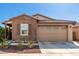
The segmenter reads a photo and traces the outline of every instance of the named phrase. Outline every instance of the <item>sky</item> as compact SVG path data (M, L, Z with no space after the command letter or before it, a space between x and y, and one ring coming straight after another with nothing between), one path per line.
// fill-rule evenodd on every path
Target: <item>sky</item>
M31 16L32 15L36 14L37 13L42 14L49 17L56 19L58 19L62 20L60 19L65 20L78 21L79 23L79 4L77 3L72 4L74 3L67 4L69 3L58 3L60 4L56 3L24 3L26 4L22 3L0 3L0 23L11 18L22 14L26 14Z

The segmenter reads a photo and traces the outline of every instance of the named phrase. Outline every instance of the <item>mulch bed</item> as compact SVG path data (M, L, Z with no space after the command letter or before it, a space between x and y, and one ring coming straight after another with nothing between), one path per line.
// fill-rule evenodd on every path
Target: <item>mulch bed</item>
M12 45L10 46L9 47L5 49L6 48L0 48L0 51L11 53L41 53L40 48L39 50L39 46L35 45L37 46L33 46L33 48L28 48L28 46L23 46L25 47L21 50L17 49L17 47Z

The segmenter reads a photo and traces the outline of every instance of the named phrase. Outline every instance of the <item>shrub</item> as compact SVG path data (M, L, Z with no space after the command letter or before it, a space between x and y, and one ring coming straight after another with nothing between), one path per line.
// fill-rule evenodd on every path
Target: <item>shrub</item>
M28 46L29 48L33 48L33 41L31 40L28 41Z
M5 37L5 29L0 26L0 43L4 41L3 40Z
M1 48L8 48L9 46L9 45L8 41L4 40L3 41L2 43L1 41Z
M18 35L17 40L19 43L17 46L18 51L19 50L23 50L24 48L23 43L22 45L23 41L23 37L19 36Z
M23 50L24 48L23 44L20 42L17 46L18 51L19 50Z

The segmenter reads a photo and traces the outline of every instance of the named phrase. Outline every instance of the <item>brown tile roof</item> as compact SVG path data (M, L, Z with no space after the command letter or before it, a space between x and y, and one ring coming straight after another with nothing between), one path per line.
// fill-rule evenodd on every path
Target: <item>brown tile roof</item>
M37 16L37 15L47 18L52 20L41 20L39 21L48 22L66 22L75 24L77 22L73 21L65 20L54 19L47 16L45 16L41 14L37 14L39 13L36 14L31 16L24 14L22 14L18 16L12 18L2 23L5 23L12 20L13 19L24 16L27 16L33 19L38 20L33 17L33 16Z
M37 13L37 14L31 16L40 16L53 20L57 20L50 17Z
M53 20L49 21L51 20L47 20L45 21L42 20L37 22L42 23L62 23L71 24L75 24L77 22L73 21L63 21L61 20L62 21L58 20L51 21Z
M27 16L33 19L38 20L36 19L31 16L25 14L21 14L21 15L14 17L13 17L10 19L3 22L3 24L4 24L9 21L11 21L16 18L24 16Z
M64 20L60 19L56 19L43 15L38 13L32 16L37 16L37 15L48 18L49 19L51 19L53 21L57 21L62 22L60 21L67 22L75 22L76 24L76 21ZM47 20L39 20L42 21L46 21L50 22L50 20L49 21Z

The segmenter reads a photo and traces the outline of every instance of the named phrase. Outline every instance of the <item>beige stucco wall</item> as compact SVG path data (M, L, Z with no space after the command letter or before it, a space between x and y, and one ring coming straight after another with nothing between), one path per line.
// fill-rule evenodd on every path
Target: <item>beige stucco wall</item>
M68 27L68 41L73 41L73 27L72 29L73 25L69 24Z

